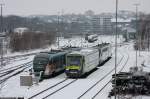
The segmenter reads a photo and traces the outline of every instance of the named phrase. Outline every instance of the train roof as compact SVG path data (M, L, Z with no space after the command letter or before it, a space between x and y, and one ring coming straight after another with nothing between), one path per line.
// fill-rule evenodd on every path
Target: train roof
M111 44L109 43L103 43L96 45L97 46L107 46Z
M67 47L63 47L62 50L70 52L73 51L77 51L82 49L80 47L72 46L65 46Z
M102 43L100 44L99 44L95 46L92 47L96 48L103 48L111 45L109 44L111 43Z
M51 51L49 52L41 52L36 55L35 58L40 57L44 58L48 58L51 59L52 57L56 57L67 54L67 52L65 51Z
M97 52L99 50L92 48L84 48L82 49L77 51L73 51L67 55L86 55L90 54L94 52Z
M98 35L96 34L92 34L94 35L89 35L88 38L90 38L90 39L94 37L98 37Z

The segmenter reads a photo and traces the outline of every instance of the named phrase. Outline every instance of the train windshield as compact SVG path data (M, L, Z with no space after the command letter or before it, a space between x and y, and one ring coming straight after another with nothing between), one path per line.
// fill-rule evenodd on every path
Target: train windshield
M81 56L67 56L67 65L71 65L69 66L73 65L77 66L81 66Z
M37 57L39 58L35 58L33 62L35 64L48 64L48 59L46 58L41 58Z

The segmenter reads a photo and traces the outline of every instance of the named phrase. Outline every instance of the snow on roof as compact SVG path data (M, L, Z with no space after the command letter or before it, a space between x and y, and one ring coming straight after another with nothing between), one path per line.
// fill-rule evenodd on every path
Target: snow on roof
M31 76L29 75L30 73L28 70L27 72L23 72L19 75L22 76Z
M131 22L131 19L124 19L118 18L117 21L119 22L123 22L121 23L125 22L128 23L126 22ZM114 18L110 20L112 21L110 22L116 22L116 19Z
M129 27L124 27L123 30L127 30L128 33L135 33L137 31L133 28Z
M96 34L92 34L94 35L89 35L88 38L90 39L94 37L98 37L98 35Z
M14 32L18 33L22 33L28 31L28 28L24 27L18 27L20 28L16 28L15 27Z
M93 52L94 51L96 51L96 49L90 48L85 48L83 49L79 50L81 51L74 51L69 54L76 54L87 55Z
M133 76L145 76L147 73L148 72L138 71L134 73Z
M94 50L90 49L82 49L81 52L92 52Z
M132 28L128 28L127 30L129 33L133 33L134 32L135 34L136 30Z

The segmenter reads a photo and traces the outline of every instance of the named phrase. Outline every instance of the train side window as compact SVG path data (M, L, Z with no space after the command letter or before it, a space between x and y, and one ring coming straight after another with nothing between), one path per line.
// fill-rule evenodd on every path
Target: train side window
M63 59L63 64L66 64L66 58L64 54Z
M62 67L63 63L63 56L61 56L60 59L60 67Z
M63 66L61 66L62 64L62 56L59 56L58 59L58 66L61 67Z
M60 66L61 64L61 57L59 56L57 57L55 57L56 68L57 66L58 68L62 66Z

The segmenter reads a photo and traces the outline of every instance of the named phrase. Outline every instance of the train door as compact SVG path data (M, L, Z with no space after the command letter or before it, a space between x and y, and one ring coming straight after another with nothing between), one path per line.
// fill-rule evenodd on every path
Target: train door
M80 60L81 64L79 71L81 73L83 73L85 65L85 57L83 55Z
M54 73L56 69L56 66L55 61L53 57L52 56L49 62L50 70L51 73Z
M103 61L105 61L106 60L108 55L107 56L108 52L107 49L108 51L107 47L104 47L103 52Z
M52 72L52 67L51 62L53 61L49 60L48 63L45 68L44 73L45 76L49 76Z
M54 57L53 59L53 63L55 68L55 72L58 71L59 65L58 61L60 60L58 58L60 57Z
M101 54L102 52L101 57L101 62L103 62L105 58L105 48L102 48L101 52L102 50Z
M55 64L56 68L56 71L58 71L62 70L62 55L56 57L55 56L54 61L56 65Z
M101 64L102 54L102 50L100 48L99 50L99 64Z

